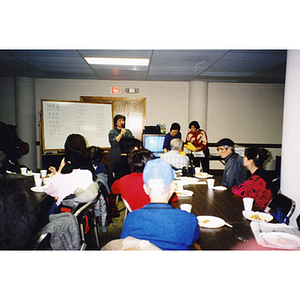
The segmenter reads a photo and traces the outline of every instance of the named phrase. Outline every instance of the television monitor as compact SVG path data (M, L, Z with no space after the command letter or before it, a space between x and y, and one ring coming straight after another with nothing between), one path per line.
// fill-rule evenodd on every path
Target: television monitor
M143 134L143 144L144 148L152 152L157 158L160 154L164 153L163 149L163 146L165 135L166 134Z

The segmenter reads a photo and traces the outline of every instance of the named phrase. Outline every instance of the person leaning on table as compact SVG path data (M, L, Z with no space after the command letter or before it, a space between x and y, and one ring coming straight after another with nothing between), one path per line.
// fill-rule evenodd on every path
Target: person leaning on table
M231 139L227 138L223 138L216 143L217 149L219 153L221 158L225 160L225 166L223 174L223 178L222 185L229 189L234 186L238 185L246 180L246 169L244 165L243 160L240 155L234 152L234 143Z
M191 245L200 237L200 231L197 218L192 214L182 210L173 208L167 204L174 191L174 171L169 163L161 159L155 159L147 162L143 172L144 188L145 192L150 196L150 203L139 209L129 213L124 222L121 238L123 239L129 236L139 239L148 241L163 250L189 250Z
M164 153L166 153L171 150L170 143L172 139L177 138L181 139L181 135L180 128L181 130L180 124L176 123L172 123L172 124L170 128L170 132L166 134L165 139L164 137L163 149Z
M177 169L181 169L184 167L188 166L189 162L189 158L185 155L181 155L180 152L182 152L182 148L183 142L181 139L175 138L173 139L172 139L170 143L171 149L170 151L161 155L160 158L166 161L171 164L173 168Z

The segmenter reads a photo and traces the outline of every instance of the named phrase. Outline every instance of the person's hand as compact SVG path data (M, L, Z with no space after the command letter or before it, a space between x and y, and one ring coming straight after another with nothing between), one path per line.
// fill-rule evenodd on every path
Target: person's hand
M124 128L121 129L121 133L123 136L126 132L126 129Z
M55 167L53 166L51 166L47 169L49 170L51 174L55 175L56 173L57 172Z

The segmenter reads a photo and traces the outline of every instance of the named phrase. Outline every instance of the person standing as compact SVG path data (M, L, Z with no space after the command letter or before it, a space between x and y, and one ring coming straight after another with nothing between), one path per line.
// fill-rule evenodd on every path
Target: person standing
M197 121L194 121L190 122L189 127L190 130L187 135L185 143L191 142L196 148L195 152L199 151L203 151L205 158L201 161L202 167L204 172L209 172L209 153L207 135L205 131L201 129L199 124ZM197 167L201 166L199 160L195 160L193 164Z
M234 186L238 185L246 180L246 169L244 165L242 157L234 151L234 143L231 139L227 138L223 138L216 143L217 149L219 153L221 158L225 160L225 166L223 174L223 178L222 185L230 189Z
M108 134L109 142L111 146L110 153L110 158L111 172L113 169L113 165L121 159L121 152L119 144L120 140L124 137L129 137L133 138L132 132L128 129L125 129L125 120L126 120L125 116L118 114L114 117L114 128L110 130Z
M170 143L172 139L177 138L181 139L180 125L177 123L172 123L171 127L170 128L170 132L166 134L164 141L163 147L163 151L166 153L171 150L171 148Z

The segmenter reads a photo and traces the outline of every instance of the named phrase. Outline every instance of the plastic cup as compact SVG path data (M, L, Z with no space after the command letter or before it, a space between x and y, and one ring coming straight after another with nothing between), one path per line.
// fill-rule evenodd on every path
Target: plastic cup
M26 175L27 173L27 167L22 167L21 169L20 167L21 173L21 174Z
M195 174L199 174L200 172L200 167L195 167Z
M244 209L246 211L251 211L252 209L254 199L249 197L245 197L244 199L243 197Z
M39 178L35 177L34 180L35 178L35 183L36 187L40 187L42 184L42 178Z
M44 178L45 178L47 174L47 170L41 170L40 173L41 173L41 177Z
M192 205L190 204L181 204L180 207L181 210L186 211L190 213L192 208Z
M207 179L207 183L208 189L212 189L214 186L215 180L216 179L211 178Z

